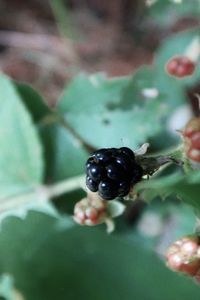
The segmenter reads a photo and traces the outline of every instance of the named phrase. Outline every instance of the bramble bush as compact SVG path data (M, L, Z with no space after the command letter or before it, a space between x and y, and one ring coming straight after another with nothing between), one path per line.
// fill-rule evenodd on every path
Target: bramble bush
M200 246L199 229L200 207L200 124L199 111L194 111L188 92L198 86L200 81L199 57L200 53L200 36L198 27L191 30L183 31L172 35L163 41L157 50L152 64L143 66L129 76L109 79L103 74L88 75L83 73L74 78L65 88L55 107L50 108L39 93L26 83L16 82L4 75L0 74L0 115L1 119L0 140L1 147L0 156L0 293L1 299L11 300L16 299L39 300L50 299L90 299L94 300L111 299L160 299L199 299L200 291L198 284L200 276ZM99 149L128 147L135 152L129 167L120 173L124 165L122 150L118 150L121 156L117 158L115 153L111 155L119 176L123 173L130 185L123 192L116 194L112 184L111 198L103 199L102 186L100 196L95 181L96 172L110 172L105 176L113 176L113 169L102 163L93 153ZM148 14L164 26L168 26L169 19L160 16L161 11L176 7L176 17L190 14L195 15L200 8L199 1L175 4L169 1L148 1L149 7ZM96 186L92 192L86 188L85 164L89 157L94 169L89 164L90 188L91 180ZM143 205L134 224L127 222L127 218ZM135 175L135 162L143 171L136 181L130 179ZM178 276L165 267L165 260L171 269L190 276ZM200 96L194 91L197 107Z

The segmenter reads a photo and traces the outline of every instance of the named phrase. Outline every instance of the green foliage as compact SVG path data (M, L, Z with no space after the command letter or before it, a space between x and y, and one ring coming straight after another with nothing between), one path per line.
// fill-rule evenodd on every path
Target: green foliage
M148 201L153 199L160 194L164 198L165 198L172 194L172 193L176 195L188 204L192 205L196 210L196 211L200 212L200 203L199 201L200 187L199 183L200 179L200 171L195 171L186 175L182 174L175 174L168 176L162 177L157 179L153 179L149 181L147 180L139 183L137 187L138 191L145 189L144 194L144 198Z
M199 0L183 0L182 3L184 4L178 3L175 2L177 1L169 0L157 0L154 5L153 5L147 10L147 14L151 20L152 20L160 26L164 26L167 27L171 26L176 23L179 19L186 17L194 17L198 19L200 10Z
M88 153L79 139L74 136L69 130L62 125L55 123L44 125L40 126L40 131L42 139L44 145L46 162L46 177L51 180L56 181L64 179L84 173L84 165L86 160L88 156Z
M50 110L49 108L42 98L39 93L30 86L28 84L22 83L16 83L18 82L15 83L16 89L21 99L28 110L30 112L35 123L37 123L41 121L48 115L50 114Z
M170 298L188 300L191 294L194 300L199 299L200 292L199 288L183 277L178 277L165 268L160 260L152 253L135 244L126 243L121 237L109 236L105 233L95 228L84 228L70 225L38 213L30 212L26 219L23 221L13 217L8 218L3 222L0 237L1 252L0 261L0 269L2 273L8 273L14 276L16 288L21 291L26 300L61 299L97 299L120 299L125 296L127 300L135 298L155 300L160 299L161 293L163 300Z
M170 244L181 237L187 235L192 232L195 226L196 218L193 210L190 206L183 203L179 201L174 202L174 197L169 197L167 201L160 201L159 196L152 201L151 205L147 205L143 210L139 219L136 225L133 229L128 227L126 232L123 232L123 236L128 239L129 242L133 242L146 248L147 249L157 249L158 252L163 255Z
M16 300L13 294L13 290L14 286L13 279L10 275L4 274L5 275L1 275L0 280L0 299L11 300Z
M120 95L124 87L126 87L129 82L129 78L113 79L108 80L104 75L100 74L88 76L81 74L70 83L65 90L58 104L59 112L68 114L70 113L77 114L85 111L88 113L103 113L114 106L118 104L120 100Z
M128 109L132 108L136 105L138 105L144 109L149 106L149 113L154 113L159 115L158 119L158 123L163 114L162 110L164 110L165 116L170 114L176 107L185 103L185 99L184 94L182 89L177 82L174 82L174 79L168 76L164 76L165 72L161 77L160 71L163 67L162 63L159 63L160 69L157 69L153 66L144 66L134 73L130 80L129 84L127 86L124 90L123 95L121 102L121 107ZM156 96L148 97L148 90L150 90L152 89ZM156 110L154 112L154 106L156 102L157 104ZM174 99L174 94L176 95L176 99Z
M170 77L165 70L165 64L172 57L178 54L182 55L199 35L199 28L175 34L164 40L156 53L152 66L143 66L132 75L119 78L109 79L103 74L88 75L82 74L73 79L66 87L55 108L50 109L39 94L29 85L15 82L3 75L0 76L0 115L1 119L0 140L1 147L0 156L0 219L1 223L0 238L0 297L10 300L18 300L15 288L28 300L61 299L77 300L82 299L137 299L159 300L176 299L199 299L200 289L185 278L176 276L166 269L163 263L152 251L159 243L168 246L165 237L171 234L166 229L169 219L175 219L176 223L172 228L174 236L190 231L195 217L191 210L180 202L174 205L174 200L180 199L194 208L197 215L200 216L200 171L191 171L186 174L182 173L187 170L176 166L158 173L152 178L141 182L134 187L134 191L139 191L141 199L149 201L160 198L170 198L171 202L157 206L153 204L142 212L136 225L132 226L126 223L129 207L117 225L117 233L109 237L105 232L105 225L94 228L84 228L76 225L69 215L73 213L73 208L76 202L85 197L85 192L81 189L85 162L90 152L98 148L127 146L137 150L145 142L151 142L151 155L163 148L166 154L177 159L184 158L179 148L170 153L166 150L179 141L170 130L168 125L173 114L182 107L188 107L187 89L199 83L200 71L197 67L194 76L180 80ZM191 13L196 16L199 6L194 13L193 0L182 6L168 1L158 1L150 8L149 15L155 16L155 20L167 25L176 18ZM151 211L160 216L162 231L156 238L145 242L139 229L142 221ZM121 215L127 202L120 199L116 199L108 204L108 212L114 217ZM169 17L163 18L173 7L177 7ZM62 6L56 6L60 1L54 7L60 15ZM54 198L53 204L49 199Z
M34 126L33 122L16 89L14 84L5 76L1 75L0 80L0 102L1 108L0 115L1 119L0 142L1 146L0 157L0 199L8 197L26 190L32 189L42 181L43 175L43 168L42 149L36 128Z
M132 148L136 148L150 138L155 136L164 129L164 125L163 118L167 118L172 110L182 101L182 97L177 97L177 101L172 103L170 96L173 90L170 84L170 89L166 86L164 92L162 88L163 84L154 73L154 71L145 67L137 72L133 77L120 79L109 80L100 75L88 77L81 75L72 82L62 96L58 104L59 112L64 116L66 124L72 128L83 141L95 148L105 147L120 146L124 143ZM146 99L144 94L146 89L156 89L158 95L153 99ZM174 93L181 95L181 90L177 90L175 86Z

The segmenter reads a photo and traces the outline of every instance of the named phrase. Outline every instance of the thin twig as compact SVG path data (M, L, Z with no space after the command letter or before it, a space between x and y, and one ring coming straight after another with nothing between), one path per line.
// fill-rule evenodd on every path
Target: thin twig
M70 192L79 188L83 188L84 187L85 179L85 175L79 175L81 176L74 177L70 179L63 181L60 182L51 186L47 187L47 190L49 198L52 198L63 194L67 192Z
M73 177L73 178L62 181L50 186L40 186L31 191L29 191L25 193L11 197L0 199L0 212L2 212L19 208L20 206L27 205L33 203L43 203L49 201L49 199L62 195L62 194L70 192L76 190L80 188L84 188L85 175L81 175L79 176Z

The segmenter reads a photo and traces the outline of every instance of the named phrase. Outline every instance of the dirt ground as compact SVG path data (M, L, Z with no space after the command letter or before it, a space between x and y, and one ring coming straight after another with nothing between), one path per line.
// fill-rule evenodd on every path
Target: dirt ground
M137 25L139 12L137 1L132 1L128 0L124 1L118 0L112 1L87 0L82 1L78 0L74 0L68 1L66 12L60 13L58 19L55 12L59 8L50 6L50 1L28 0L29 1L17 0L0 0L0 9L1 13L0 26L0 67L2 71L17 80L28 82L41 91L43 95L49 103L54 103L58 97L66 83L79 72L95 73L96 72L104 72L109 76L122 76L131 73L142 64L150 63L152 61L153 51L158 44L163 32L156 31L152 28L143 34L142 38ZM129 10L134 11L134 15L130 15ZM130 19L133 24L130 26Z

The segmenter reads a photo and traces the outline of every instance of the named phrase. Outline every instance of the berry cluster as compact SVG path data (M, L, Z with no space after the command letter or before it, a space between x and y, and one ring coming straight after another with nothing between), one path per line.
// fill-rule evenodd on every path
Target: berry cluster
M166 65L166 71L171 75L180 78L187 76L189 76L193 74L195 69L195 65L193 61L191 61L191 59L186 56L178 56L170 59Z
M89 189L93 192L98 192L101 198L107 200L111 200L117 197L117 196L122 197L126 196L129 192L131 187L136 183L141 180L143 173L141 166L136 163L135 158L134 152L130 149L126 147L123 147L118 149L114 148L101 149L93 153L86 163L86 184Z
M101 223L104 219L106 215L106 202L101 199L97 198L93 198L89 197L91 198L85 198L80 201L75 205L74 212L74 219L78 224L85 225L96 225Z
M200 118L193 118L193 119L189 121L184 130L183 133L184 139L185 137L186 154L189 159L195 162L196 162L200 163Z
M184 237L173 243L168 250L167 255L166 253L167 259L167 263L168 267L172 269L174 271L183 273L193 277L198 281L200 277L200 241L198 236L194 235L190 236Z

